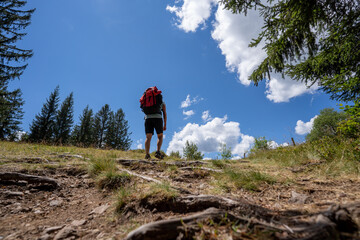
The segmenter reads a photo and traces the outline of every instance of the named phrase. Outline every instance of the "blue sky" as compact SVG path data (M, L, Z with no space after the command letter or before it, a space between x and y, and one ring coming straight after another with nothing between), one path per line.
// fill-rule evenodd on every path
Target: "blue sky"
M143 115L139 107L139 99L146 88L155 85L162 91L168 112L168 124L163 147L166 152L181 150L186 140L195 142L206 157L214 157L220 144L225 143L232 148L234 155L242 156L250 147L255 137L264 136L278 144L289 143L292 136L300 143L311 127L311 121L323 108L330 107L337 109L336 102L329 100L329 96L317 91L315 86L308 90L303 84L275 75L269 80L261 82L257 88L247 81L247 77L264 56L262 48L252 49L247 48L248 41L257 34L262 24L256 13L250 12L247 17L232 14L221 7L213 0L187 0L183 1L143 0L122 1L112 0L84 0L70 1L40 0L28 2L26 8L36 8L31 24L25 31L29 34L17 45L26 49L33 49L34 55L28 62L29 66L19 80L15 80L9 85L13 88L21 87L25 101L24 110L23 129L28 132L30 123L39 112L46 99L56 86L60 85L61 101L73 91L75 100L75 122L87 104L96 112L106 103L115 111L121 107L124 111L132 133L133 149L144 146L144 125ZM156 142L153 138L151 151L155 149Z

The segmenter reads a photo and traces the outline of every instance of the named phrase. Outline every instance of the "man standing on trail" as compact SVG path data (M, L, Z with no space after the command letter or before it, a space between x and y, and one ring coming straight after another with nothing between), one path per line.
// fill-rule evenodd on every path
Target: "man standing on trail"
M154 156L159 159L163 159L165 155L160 152L163 140L163 133L166 129L167 118L166 107L165 103L163 101L161 92L155 86L147 89L144 93L140 100L141 105L140 106L142 110L145 114L145 131L146 135L145 146L145 153L146 151L145 159L151 159L150 152L150 145L152 137L154 133L155 128L158 137L157 144L157 150Z

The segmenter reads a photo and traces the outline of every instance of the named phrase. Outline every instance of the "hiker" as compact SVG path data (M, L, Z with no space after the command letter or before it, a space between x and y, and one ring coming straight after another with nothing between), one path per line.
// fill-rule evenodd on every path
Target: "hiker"
M163 102L162 97L161 91L158 90L156 86L147 89L144 93L140 100L140 106L142 110L145 114L145 131L146 135L145 146L145 153L146 151L145 159L151 159L150 152L149 154L151 140L154 133L155 128L158 137L157 144L157 150L154 156L159 159L164 159L164 154L160 152L163 140L163 133L166 129L167 118L166 107L165 103Z

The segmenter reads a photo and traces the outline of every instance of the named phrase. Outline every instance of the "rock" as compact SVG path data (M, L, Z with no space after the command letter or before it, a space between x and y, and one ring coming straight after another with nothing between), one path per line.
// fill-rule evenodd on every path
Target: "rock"
M42 214L43 212L41 210L37 209L33 212L36 214Z
M86 222L86 220L82 219L84 220L76 220L72 221L71 225L74 226L78 227L79 226L84 225Z
M63 228L65 226L63 225L59 226L56 226L47 228L44 230L44 234L49 234L59 230Z
M106 211L109 207L109 205L107 204L100 206L94 209L90 214L98 214L100 215Z
M62 205L63 201L64 200L60 199L58 200L54 200L50 201L49 206L54 207L56 207Z
M289 201L289 202L299 204L305 204L310 202L311 201L310 197L304 194L301 194L294 191L292 191L291 194L292 195Z
M49 234L45 234L43 235L39 238L37 239L40 240L47 240L51 239L51 236Z
M23 192L19 192L5 191L4 194L9 197L20 197L24 196L24 193Z
M60 240L68 238L73 236L77 237L76 230L72 227L74 226L69 225L65 227L61 230L55 235L54 240Z

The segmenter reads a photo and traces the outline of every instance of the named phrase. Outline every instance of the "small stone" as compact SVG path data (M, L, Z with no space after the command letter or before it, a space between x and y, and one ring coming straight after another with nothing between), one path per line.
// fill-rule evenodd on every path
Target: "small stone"
M62 205L63 202L60 198L60 200L54 200L50 201L49 205L52 207L56 207Z
M84 220L76 220L72 221L71 225L76 226L76 227L84 225L86 222L86 220L82 219Z
M45 234L43 235L39 238L37 239L40 240L47 240L51 239L51 236L49 234Z
M41 210L37 209L33 212L36 214L39 214L43 213Z
M109 207L109 205L107 204L100 206L94 209L90 214L98 214L100 215L106 211Z
M54 240L60 240L72 237L73 236L77 236L75 229L71 226L66 226L55 235Z
M45 234L49 234L59 230L63 228L65 226L63 225L59 226L57 226L46 228L44 231Z
M299 204L304 204L309 203L311 199L310 198L310 197L304 194L300 194L294 191L292 191L291 194L292 196L290 200L289 201L289 202Z

